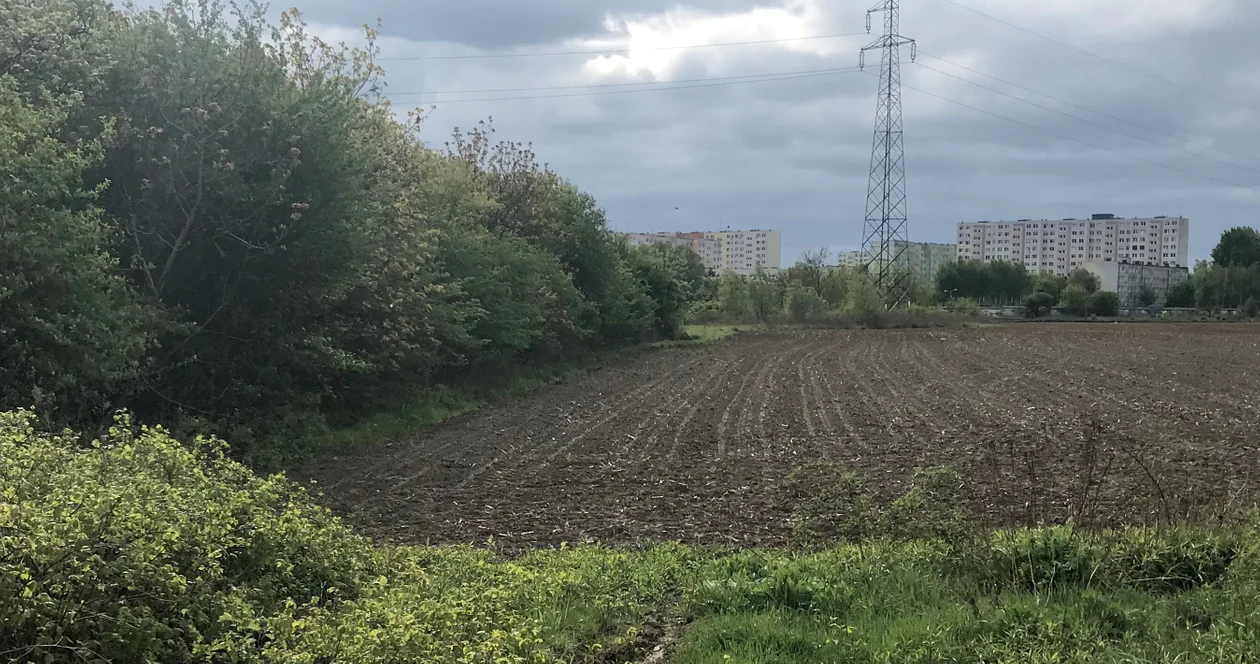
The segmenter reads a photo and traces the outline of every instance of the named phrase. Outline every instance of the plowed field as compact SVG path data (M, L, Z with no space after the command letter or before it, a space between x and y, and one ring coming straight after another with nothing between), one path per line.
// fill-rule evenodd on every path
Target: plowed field
M1100 526L1210 516L1256 504L1260 489L1260 329L1245 325L1032 324L959 329L880 331L788 331L747 334L710 346L658 351L399 441L348 456L328 457L299 475L318 481L326 503L365 533L400 542L485 542L490 536L512 548L593 538L610 543L645 538L746 545L783 543L792 537L793 509L780 489L785 476L804 463L819 462L857 473L875 494L894 495L903 490L915 467L953 466L961 477L973 515L995 525L1074 520Z

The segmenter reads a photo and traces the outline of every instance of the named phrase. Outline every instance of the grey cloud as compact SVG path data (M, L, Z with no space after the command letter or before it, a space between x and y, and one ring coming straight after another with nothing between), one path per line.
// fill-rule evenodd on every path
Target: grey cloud
M720 225L776 227L785 232L785 261L812 245L851 248L860 241L874 109L875 80L867 74L834 76L675 91L440 106L429 123L437 136L492 114L502 137L533 142L539 155L598 198L615 227L628 230L714 228ZM1260 175L1180 151L1208 154L1260 170L1260 49L1250 40L1260 23L1260 3L1237 0L1227 21L1205 26L1172 26L1154 32L1118 31L1107 36L1082 15L1078 33L1070 16L1050 26L1028 21L1013 3L991 12L1104 55L1243 103L1226 103L1188 87L1169 84L1037 39L936 1L906 3L902 32L918 39L924 51L1091 108L1247 156L1241 160L1057 103L925 58L923 63L1173 147L1162 148L1015 101L909 64L903 69L907 84L1056 133L1251 187L1260 187ZM1220 231L1235 224L1255 224L1258 194L1105 152L906 90L906 137L912 238L937 241L951 240L957 221L1006 217L1066 217L1106 211L1121 214L1184 214L1193 218L1192 256L1206 256ZM474 89L578 84L591 79L581 68L587 57L429 63L389 68L392 89ZM855 64L859 38L836 43L834 53L825 57L770 45L680 51L669 80L843 67ZM584 5L560 24L530 32L528 16L520 20L515 44L535 43L538 50L564 50L559 42L574 33L603 37L603 18L660 11L673 3L629 4ZM861 25L863 7L828 4L815 33L849 32ZM399 36L489 45L495 39L433 28ZM687 2L696 11L738 11L754 3ZM650 80L642 73L608 77L600 82ZM363 9L389 9L389 4L363 2ZM959 0L983 9L980 0Z
M436 41L494 50L549 43L605 33L605 20L611 17L625 19L654 14L681 6L708 12L731 12L744 11L767 3L762 0L704 0L684 2L680 0L377 0L373 2L345 2L341 0L314 0L303 5L302 9L311 20L346 25L373 24L379 17L386 33L418 41Z

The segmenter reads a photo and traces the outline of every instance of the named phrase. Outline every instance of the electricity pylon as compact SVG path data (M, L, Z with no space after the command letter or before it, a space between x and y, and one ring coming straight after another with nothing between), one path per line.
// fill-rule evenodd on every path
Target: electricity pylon
M899 263L899 255L908 239L900 71L900 46L911 45L911 62L917 57L917 43L898 34L899 13L898 0L882 0L866 14L867 30L871 30L872 14L883 13L884 33L860 52L860 67L864 69L866 51L881 50L880 79L863 238L863 250L868 272L891 308L908 301L907 272Z

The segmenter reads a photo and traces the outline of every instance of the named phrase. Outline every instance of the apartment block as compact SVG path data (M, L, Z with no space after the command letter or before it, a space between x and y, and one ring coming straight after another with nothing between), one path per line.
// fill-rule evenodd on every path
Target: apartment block
M1188 261L1189 220L1184 217L1119 218L1111 214L1096 214L1088 219L1036 220L963 222L958 224L958 259L987 262L1001 260L1023 264L1030 272L1048 272L1064 276L1088 262L1138 263L1162 266L1187 267Z
M1140 299L1143 290L1149 289L1156 295L1156 302L1151 306L1162 307L1172 289L1189 279L1189 269L1185 267L1116 262L1088 262L1082 266L1100 279L1102 290L1117 293L1122 308L1136 308L1141 306Z
M862 251L850 251L848 252L840 252L837 256L837 265L844 267L849 267L853 268L865 266L869 261L866 253Z
M721 267L714 269L719 272L731 271L737 274L752 275L759 268L767 272L776 273L781 269L781 234L776 231L754 229L747 231L731 231L704 233L705 237L718 240L722 243L722 254Z
M717 273L728 271L750 276L760 268L768 272L777 272L781 267L781 234L776 231L755 229L747 231L698 232L680 233L621 233L631 246L658 244L687 247L697 254L705 266Z
M957 261L958 245L950 244L895 241L893 247L894 269L909 271L923 284L934 284L938 272L943 265Z

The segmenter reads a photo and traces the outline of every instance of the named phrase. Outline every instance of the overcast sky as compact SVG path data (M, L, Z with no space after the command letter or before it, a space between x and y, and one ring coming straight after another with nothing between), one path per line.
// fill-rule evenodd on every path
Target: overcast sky
M782 231L785 265L807 248L857 249L861 242L879 58L869 58L867 72L687 89L591 95L630 88L602 87L536 91L455 93L470 91L670 81L812 71L855 66L869 35L821 39L799 38L864 32L868 0L309 0L299 5L315 32L337 40L354 40L359 25L383 19L383 55L391 99L401 108L436 105L427 125L427 140L439 145L452 130L492 116L500 138L532 142L541 159L597 198L617 231L676 231L758 227ZM1167 82L1032 36L943 0L903 0L901 34L919 41L919 63L903 66L904 94L910 230L912 240L953 242L957 222L994 219L1083 217L1100 211L1126 216L1185 215L1191 219L1191 258L1205 258L1223 229L1260 223L1260 41L1260 3L1255 0L957 0L962 5L1171 80ZM1132 135L1118 134L925 69L926 65ZM607 55L401 60L391 58L501 55L632 48ZM1164 133L1153 132L987 79L938 58ZM925 91L1055 133L1045 133L930 96ZM661 47L788 39L777 43L668 50ZM576 94L580 96L457 103L453 100Z

